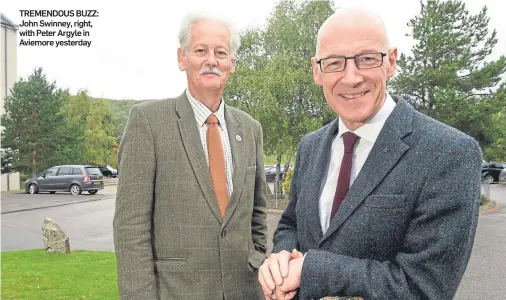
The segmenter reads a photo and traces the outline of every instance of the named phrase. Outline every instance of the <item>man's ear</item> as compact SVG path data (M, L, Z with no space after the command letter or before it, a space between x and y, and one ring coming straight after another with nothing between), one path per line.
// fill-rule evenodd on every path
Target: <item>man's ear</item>
M312 57L311 60L312 67L313 71L313 78L314 80L317 85L322 86L321 79L320 81L319 74L320 72L319 65L316 60L316 57Z
M177 51L178 61L179 68L182 72L183 71L186 69L185 61L184 63L185 54L184 54L182 49L180 48L179 47Z
M389 63L387 69L387 77L389 78L393 76L396 72L397 64L397 60L398 52L397 48L393 47L395 48L390 49L388 53L387 58Z

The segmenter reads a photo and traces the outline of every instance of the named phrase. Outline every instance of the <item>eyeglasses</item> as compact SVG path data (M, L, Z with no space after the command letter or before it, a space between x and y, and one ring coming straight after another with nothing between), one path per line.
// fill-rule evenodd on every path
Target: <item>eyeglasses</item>
M331 73L344 71L346 67L347 59L353 59L357 68L363 70L367 69L371 69L379 67L383 64L383 58L388 54L384 53L366 53L364 54L360 54L352 57L338 56L329 57L320 59L316 61L320 66L321 71L325 73Z

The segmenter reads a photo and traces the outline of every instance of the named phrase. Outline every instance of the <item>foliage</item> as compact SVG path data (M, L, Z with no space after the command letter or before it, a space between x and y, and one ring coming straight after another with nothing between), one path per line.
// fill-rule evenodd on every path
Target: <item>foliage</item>
M85 251L74 251L70 254L48 253L40 249L35 250L2 252L2 266L1 279L2 283L1 298L5 300L12 299L20 300L45 299L49 300L58 299L118 299L117 277L116 270L116 260L113 252Z
M483 206L488 204L492 201L491 200L483 195L480 195L480 205Z
M62 135L65 123L64 116L60 111L60 107L68 100L68 91L57 88L55 83L49 83L41 68L37 68L26 80L22 78L14 84L10 94L5 100L4 104L5 112L2 116L2 125L4 129L2 133L2 148L10 150L12 155L12 169L32 174L51 165L51 159L61 143L65 143L65 139Z
M322 23L334 10L330 1L306 1L301 3L283 0L278 3L264 28L250 28L241 33L242 46L238 53L238 63L235 74L231 77L226 89L224 97L228 100L230 104L246 111L261 123L264 131L264 150L266 154L276 156L279 165L283 155L291 155L296 151L297 145L304 135L320 127L324 119L328 118L330 114L321 90L313 81L311 68L311 58L315 51L317 31Z
M116 160L110 156L115 154L111 147L116 144L115 131L115 127L112 123L109 102L101 99L93 99L88 96L86 91L81 91L75 96L71 96L67 104L62 109L66 114L68 119L70 128L73 128L78 135L77 139L77 143L73 145L75 153L79 153L79 157L82 163L86 163L101 165L106 165Z
M283 193L284 193L288 196L290 195L291 179L293 174L293 170L290 169L285 173L285 177L283 183L282 182L282 187Z
M461 0L438 1L420 2L421 8L420 14L409 21L415 43L411 55L402 54L398 61L399 75L391 80L392 91L403 96L420 111L462 131L476 138L483 148L490 147L496 148L497 138L506 138L506 134L499 137L493 137L497 117L491 117L506 109L504 86L498 87L502 76L506 71L506 55L494 61L487 59L497 42L497 34L495 30L490 31L488 27L487 7L483 7L477 15L471 15Z
M10 151L2 149L1 152L1 174L3 174L8 173L12 171L12 155L10 152Z

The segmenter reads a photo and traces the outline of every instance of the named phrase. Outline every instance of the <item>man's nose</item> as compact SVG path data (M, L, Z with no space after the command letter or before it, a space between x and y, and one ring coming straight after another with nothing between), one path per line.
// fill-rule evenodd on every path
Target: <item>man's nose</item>
M355 60L351 59L347 61L345 69L343 72L344 74L341 80L342 83L347 85L350 87L355 87L360 83L363 81L363 77L358 73L360 72L356 65Z
M208 65L212 66L216 66L217 64L217 60L215 55L214 52L209 52L209 54L207 56L206 61Z

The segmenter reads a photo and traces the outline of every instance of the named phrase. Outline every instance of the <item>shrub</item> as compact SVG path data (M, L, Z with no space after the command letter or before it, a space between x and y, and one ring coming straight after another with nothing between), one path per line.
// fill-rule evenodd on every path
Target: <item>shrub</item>
M488 198L482 195L480 197L480 205L482 206L488 204L491 200Z
M292 176L293 170L288 170L285 175L284 181L283 181L282 185L282 189L283 193L289 197L290 193L291 180Z

